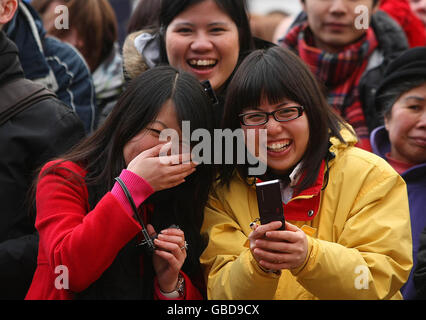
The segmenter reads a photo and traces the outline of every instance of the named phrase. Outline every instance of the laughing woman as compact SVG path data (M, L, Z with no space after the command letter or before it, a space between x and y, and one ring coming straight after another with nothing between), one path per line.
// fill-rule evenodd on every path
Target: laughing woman
M135 79L124 93L106 121L98 130L69 153L56 160L46 164L39 175L36 194L36 227L40 235L38 265L26 299L198 299L202 297L196 285L200 275L199 257L203 249L199 231L202 223L203 209L209 189L210 168L202 164L197 166L189 160L187 153L166 155L167 147L160 134L165 129L172 130L182 141L188 138L182 131L182 121L190 121L192 130L211 128L209 108L210 102L201 85L192 75L168 66L152 69Z
M272 45L264 41L252 37L246 8L245 1L211 0L163 0L158 15L160 28L143 30L130 34L127 38L123 48L124 69L126 77L133 78L148 69L160 64L169 64L193 74L200 81L209 80L213 89L217 93L218 103L212 110L218 127L223 111L223 99L228 84L238 64L246 54L256 47L261 48Z
M399 290L407 279L412 265L410 224L406 185L399 175L381 158L355 147L356 140L350 127L337 117L326 103L314 77L300 59L290 52L280 48L254 51L241 64L228 88L223 127L234 129L242 128L246 133L251 129L257 137L262 129L266 130L267 169L264 175L256 177L248 176L249 165L223 166L220 181L211 193L205 211L202 233L209 241L201 257L207 283L208 299L398 299L402 297ZM285 220L285 231L278 230L283 223L277 221L262 225L253 224L259 217L255 186L256 180L266 181L280 179ZM253 146L246 143L247 150L261 150L260 137Z

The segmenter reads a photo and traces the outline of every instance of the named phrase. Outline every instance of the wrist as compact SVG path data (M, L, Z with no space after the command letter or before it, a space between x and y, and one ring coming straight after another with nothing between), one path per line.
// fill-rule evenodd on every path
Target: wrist
M263 272L268 273L272 273L276 275L281 275L281 270L277 270L267 269L263 267L259 262L258 264L259 267Z
M168 298L176 298L183 297L185 294L185 280L181 273L179 273L175 284L172 288L171 290L167 288L162 288L159 284L160 293L164 296Z
M251 253L252 262L251 260L252 265L256 267L256 269L265 274L272 274L278 277L281 276L281 270L274 270L268 269L261 265L260 261L257 260L254 256L252 252Z
M176 288L178 284L179 278L179 274L176 278L176 280L174 282L166 284L160 284L160 282L158 282L159 288L161 292L167 294L172 292L175 291Z

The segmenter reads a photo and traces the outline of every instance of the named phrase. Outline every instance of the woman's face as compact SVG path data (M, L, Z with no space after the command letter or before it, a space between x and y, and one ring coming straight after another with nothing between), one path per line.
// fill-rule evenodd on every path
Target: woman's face
M174 129L178 134L180 140L182 135L176 111L172 101L168 100L163 106L155 120L148 124L147 127L140 132L124 145L123 153L126 165L126 166L137 156L141 153L158 145L159 144L163 144L166 142L159 139L161 131L165 129Z
M307 148L309 139L309 126L308 119L304 111L301 116L293 120L286 122L278 122L270 115L267 123L259 126L246 126L242 123L242 127L246 133L247 137L247 130L254 129L256 137L256 144L267 144L262 146L256 145L255 148L257 153L266 147L267 161L267 165L270 170L277 174L290 174L289 170L293 168L302 158ZM265 100L258 108L244 109L241 114L258 111L271 112L279 109L301 105L291 100L284 100L278 104L271 104ZM259 129L266 129L266 142L259 138ZM247 146L249 150L254 148Z
M391 145L391 150L390 155L393 159L412 164L417 164L426 162L426 82L422 85L412 89L403 94L395 103L392 108L390 117L385 117L385 125L388 132Z
M206 0L191 6L174 18L167 28L165 38L167 55L170 64L176 68L180 68L191 73L196 76L199 81L209 80L214 90L218 90L227 80L235 68L237 64L240 49L238 28L234 22L226 13L221 10L213 0Z

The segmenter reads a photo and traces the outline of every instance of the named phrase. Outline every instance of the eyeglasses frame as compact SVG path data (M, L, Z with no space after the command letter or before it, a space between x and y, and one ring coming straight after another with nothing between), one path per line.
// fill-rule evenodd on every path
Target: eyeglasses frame
M240 114L237 116L240 118L240 122L245 126L259 126L264 125L269 121L269 117L272 116L278 122L287 122L300 118L305 110L303 106L286 106L288 107L281 108L271 112L261 111L251 112ZM280 120L276 118L275 114L280 111L289 108L295 108L299 111L297 117L291 119L285 120ZM266 118L265 122L258 124L247 124L243 121L243 117L252 114L266 114Z

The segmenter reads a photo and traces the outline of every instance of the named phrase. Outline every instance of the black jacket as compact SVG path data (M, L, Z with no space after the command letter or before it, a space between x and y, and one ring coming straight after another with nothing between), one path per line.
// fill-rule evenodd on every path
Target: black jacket
M56 98L49 98L34 104L13 117L0 126L0 202L2 206L0 213L0 299L23 299L30 285L36 266L38 240L33 223L35 214L29 193L37 170L42 164L66 151L84 136L84 126L72 109ZM24 76L18 56L18 51L15 45L6 36L4 32L0 32L0 98L5 84Z

